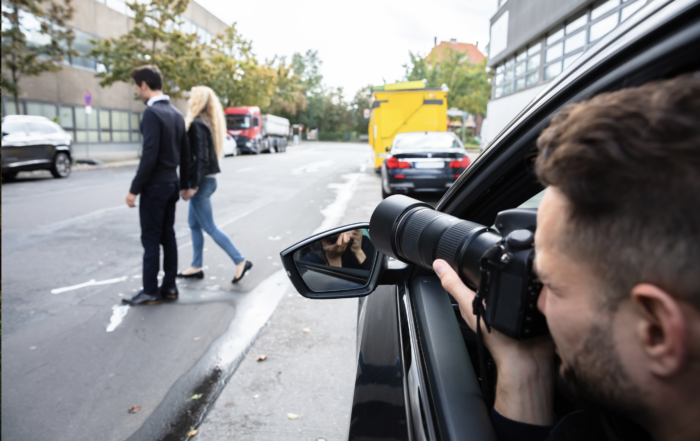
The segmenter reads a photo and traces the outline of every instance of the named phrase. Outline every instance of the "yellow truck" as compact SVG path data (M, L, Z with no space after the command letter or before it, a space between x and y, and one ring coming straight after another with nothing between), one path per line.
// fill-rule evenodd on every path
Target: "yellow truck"
M403 83L397 83L374 87L372 97L369 121L369 142L374 151L375 158L374 165L376 170L380 169L386 155L387 148L391 147L394 138L398 133L429 131L447 131L447 92L437 88L427 88L422 80Z

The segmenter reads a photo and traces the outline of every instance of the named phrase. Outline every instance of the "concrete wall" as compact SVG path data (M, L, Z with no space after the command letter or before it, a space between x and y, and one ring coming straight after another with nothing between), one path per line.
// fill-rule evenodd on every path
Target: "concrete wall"
M563 20L579 11L583 11L588 5L592 4L594 0L508 0L491 19L491 25L507 11L509 10L507 44L506 49L494 56L489 56L488 65L495 66L524 45L532 40L543 36Z
M507 126L509 122L513 120L523 108L543 90L547 87L547 84L542 84L488 102L487 109L486 121L482 130L483 145L494 139L496 135Z

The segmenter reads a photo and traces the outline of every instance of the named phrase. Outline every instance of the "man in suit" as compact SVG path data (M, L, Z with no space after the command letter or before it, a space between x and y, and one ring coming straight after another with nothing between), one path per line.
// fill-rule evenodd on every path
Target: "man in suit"
M175 300L179 297L175 281L177 270L177 248L174 227L176 203L181 195L187 201L195 192L189 188L188 178L189 172L189 148L183 115L170 102L169 96L162 94L162 76L157 66L147 65L132 70L131 76L138 95L148 107L144 112L141 124L141 130L143 137L143 152L139 167L126 197L126 202L129 207L135 207L136 195L141 195L139 210L141 230L141 240L144 248L143 263L143 289L132 298L123 300L124 304L135 305L158 304L164 299ZM160 267L160 246L163 247L164 257L163 262L164 278L159 288L157 278ZM180 166L179 182L176 168Z

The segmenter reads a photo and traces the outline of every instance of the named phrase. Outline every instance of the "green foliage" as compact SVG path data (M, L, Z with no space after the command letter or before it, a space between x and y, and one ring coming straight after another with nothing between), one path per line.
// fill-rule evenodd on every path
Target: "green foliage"
M487 102L490 96L491 86L489 82L491 74L486 71L486 59L473 65L467 61L463 61L464 54L447 47L442 54L442 62L432 64L425 57L409 52L410 60L409 64L403 66L406 70L405 79L409 81L426 79L428 87L440 87L445 83L449 89L447 100L450 108L454 107L474 115L485 115Z
M202 78L209 78L211 74L211 66L207 63L201 63L205 49L200 45L196 34L186 34L177 29L182 23L180 16L186 10L189 0L153 0L148 3L126 3L134 15L134 26L129 32L116 38L109 38L105 40L91 40L93 47L88 56L95 57L104 67L104 71L95 75L101 79L100 85L104 87L119 82L130 82L130 73L136 67L148 64L153 64L159 67L164 76L163 92L174 98L182 96L183 91L201 83Z
M2 72L1 87L13 95L16 107L19 111L20 80L27 76L38 76L45 72L57 72L62 69L61 63L70 55L77 55L76 51L71 48L75 33L65 25L73 16L74 10L71 0L64 0L63 5L51 1L47 8L43 7L44 0L9 0L3 2L2 21L2 66L9 74ZM29 42L26 34L28 30L22 28L20 21L20 14L32 13L39 21L40 28L32 31L37 33L45 43Z

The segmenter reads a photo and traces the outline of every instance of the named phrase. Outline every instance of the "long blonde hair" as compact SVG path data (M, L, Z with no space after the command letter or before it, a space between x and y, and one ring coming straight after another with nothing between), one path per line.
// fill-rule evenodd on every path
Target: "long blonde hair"
M223 108L218 98L212 89L206 86L196 86L191 89L191 94L188 103L188 109L185 121L187 131L196 117L200 117L205 121L211 130L215 152L218 158L222 159L226 132L226 123Z

